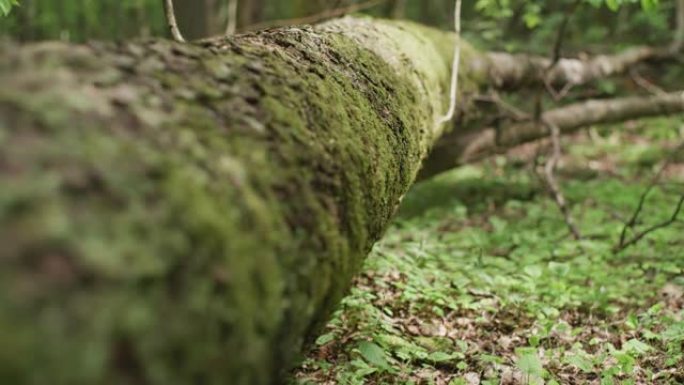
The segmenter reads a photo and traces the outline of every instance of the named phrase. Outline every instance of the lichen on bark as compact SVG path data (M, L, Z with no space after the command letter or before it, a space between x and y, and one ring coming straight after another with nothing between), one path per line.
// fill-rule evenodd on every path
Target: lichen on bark
M312 28L288 28L187 45L158 40L73 46L59 43L45 43L20 48L4 42L0 49L0 219L0 381L17 384L268 384L282 381L283 372L295 361L305 342L334 309L374 242L380 237L440 129L433 124L444 109L450 55L443 55L445 37L411 24L347 18Z

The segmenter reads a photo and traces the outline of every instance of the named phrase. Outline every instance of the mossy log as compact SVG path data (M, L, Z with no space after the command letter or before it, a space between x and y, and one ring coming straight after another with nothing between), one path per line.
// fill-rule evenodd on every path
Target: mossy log
M284 373L301 353L304 343L337 305L374 242L379 239L417 173L431 143L441 134L435 123L446 108L451 36L406 23L347 18L311 28L288 28L188 45L159 40L74 46L55 42L20 47L5 41L0 50L0 383L16 385L145 384L267 384L284 382Z
M379 239L443 128L435 123L446 109L454 35L403 22L345 18L310 28L286 28L189 44L158 40L74 46L57 42L20 46L5 42L0 45L0 383L18 385L211 384L252 385L281 383L307 342L339 302L375 241ZM547 60L512 55L480 53L463 42L461 122L477 107L466 96L482 87L509 89L544 84L539 70ZM557 72L557 79L579 83L622 70L652 54L600 57L615 63L607 73L593 71L596 61L574 61ZM493 149L469 128L446 136L467 138L450 150L442 145L428 163L433 171L459 164L469 148ZM586 66L587 77L570 76Z

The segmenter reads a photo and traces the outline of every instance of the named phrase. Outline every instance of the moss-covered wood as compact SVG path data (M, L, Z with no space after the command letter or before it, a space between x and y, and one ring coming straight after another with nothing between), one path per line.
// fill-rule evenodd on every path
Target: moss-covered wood
M448 37L414 25L347 18L314 28L289 28L187 46L158 40L78 46L50 43L19 47L4 42L0 47L0 383L13 385L148 384L267 384L283 381L282 372L295 361L303 345L338 302L370 248L384 230L440 128L433 124L444 110L449 64Z

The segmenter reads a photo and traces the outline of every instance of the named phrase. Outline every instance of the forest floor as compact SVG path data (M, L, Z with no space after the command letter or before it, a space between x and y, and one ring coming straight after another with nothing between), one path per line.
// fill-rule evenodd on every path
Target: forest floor
M363 272L295 376L296 384L602 384L684 384L684 211L677 223L650 234L634 246L616 254L613 250L624 227L675 143L684 139L684 117L636 122L605 129L587 131L564 140L564 154L558 176L584 238L578 242L571 237L560 211L530 167L540 146L528 146L477 165L461 168L415 187L406 198L398 219L369 257ZM635 233L670 218L684 189L684 154L681 150L663 171L661 182L647 197Z

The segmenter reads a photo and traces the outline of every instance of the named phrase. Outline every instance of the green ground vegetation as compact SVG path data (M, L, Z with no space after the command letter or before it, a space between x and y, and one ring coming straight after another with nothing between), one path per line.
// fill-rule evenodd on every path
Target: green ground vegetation
M564 142L565 153L558 175L585 239L575 242L555 204L531 169L532 160L541 150L533 145L479 164L458 169L415 187L405 200L398 220L375 248L356 284L294 377L297 384L678 384L684 383L684 276L684 226L682 220L645 238L635 246L616 254L613 249L625 224L634 211L641 196L676 143L684 138L682 117L629 123L621 126L591 129ZM664 170L660 183L647 198L636 232L670 217L684 189L684 154L679 153Z

